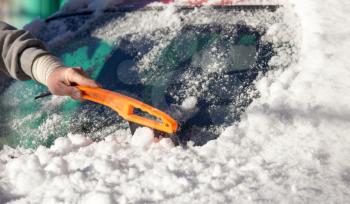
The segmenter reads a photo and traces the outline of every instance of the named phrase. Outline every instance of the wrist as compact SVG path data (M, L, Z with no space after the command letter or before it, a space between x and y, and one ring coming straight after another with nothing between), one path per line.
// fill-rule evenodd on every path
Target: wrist
M47 54L39 57L34 61L32 68L33 78L40 83L46 86L47 86L48 79L49 77L55 70L60 69L64 67L63 63L57 58L51 55Z

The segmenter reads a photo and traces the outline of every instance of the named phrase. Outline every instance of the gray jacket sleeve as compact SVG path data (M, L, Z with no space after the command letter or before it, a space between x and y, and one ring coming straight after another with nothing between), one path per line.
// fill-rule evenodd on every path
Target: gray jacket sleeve
M49 53L46 49L43 43L39 40L35 38L27 31L17 29L1 21L0 22L0 55L1 53L0 62L0 71L15 79L24 80L33 79L32 66L35 59L41 56Z

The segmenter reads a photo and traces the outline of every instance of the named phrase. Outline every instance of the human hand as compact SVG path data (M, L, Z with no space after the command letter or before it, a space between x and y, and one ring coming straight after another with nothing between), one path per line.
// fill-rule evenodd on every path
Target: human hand
M69 96L74 99L77 100L82 100L82 94L80 90L73 85L79 85L91 87L99 87L99 85L93 80L84 72L82 68L78 67L73 68L71 67L60 67L51 72L47 79L47 85L49 89L49 90L53 95L64 96Z

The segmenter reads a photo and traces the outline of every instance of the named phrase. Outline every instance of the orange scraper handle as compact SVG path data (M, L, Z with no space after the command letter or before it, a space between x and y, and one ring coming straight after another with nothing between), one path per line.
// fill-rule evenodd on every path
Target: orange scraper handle
M135 99L118 93L103 89L99 88L94 88L81 86L77 86L78 89L82 91L83 97L84 99L98 103L109 107L116 111L122 117L126 120L132 122L164 132L171 134L177 132L178 125L175 120L165 113L153 107ZM147 113L157 119L154 120L136 115L134 112L135 108Z

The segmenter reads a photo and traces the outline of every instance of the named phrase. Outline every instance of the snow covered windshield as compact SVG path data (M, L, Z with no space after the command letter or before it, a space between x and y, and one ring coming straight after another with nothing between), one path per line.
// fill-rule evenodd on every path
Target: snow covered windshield
M93 15L82 13L54 18L46 22L37 35L48 43L53 51L63 59L66 64L73 66L83 66L87 72L107 89L120 92L143 101L168 113L183 124L180 137L183 142L192 141L196 144L201 145L212 139L216 139L224 128L238 121L241 114L257 94L254 87L253 82L259 74L263 74L271 68L267 65L273 54L272 43L262 39L267 28L278 21L274 11L254 9L244 11L218 8L214 9L205 8L200 10L171 7L165 9L148 9L124 12L116 11L107 11L97 18ZM128 128L128 124L123 121L115 112L105 107L88 102L80 103L69 101L59 102L58 108L50 111L56 112L55 118L48 118L53 123L60 127L45 132L44 140L48 142L65 132L86 133L95 138L100 139L103 135L116 129ZM39 126L49 122L47 117L53 116L38 108L40 113L36 122L32 120L28 122ZM37 130L33 130L36 134L40 134Z

